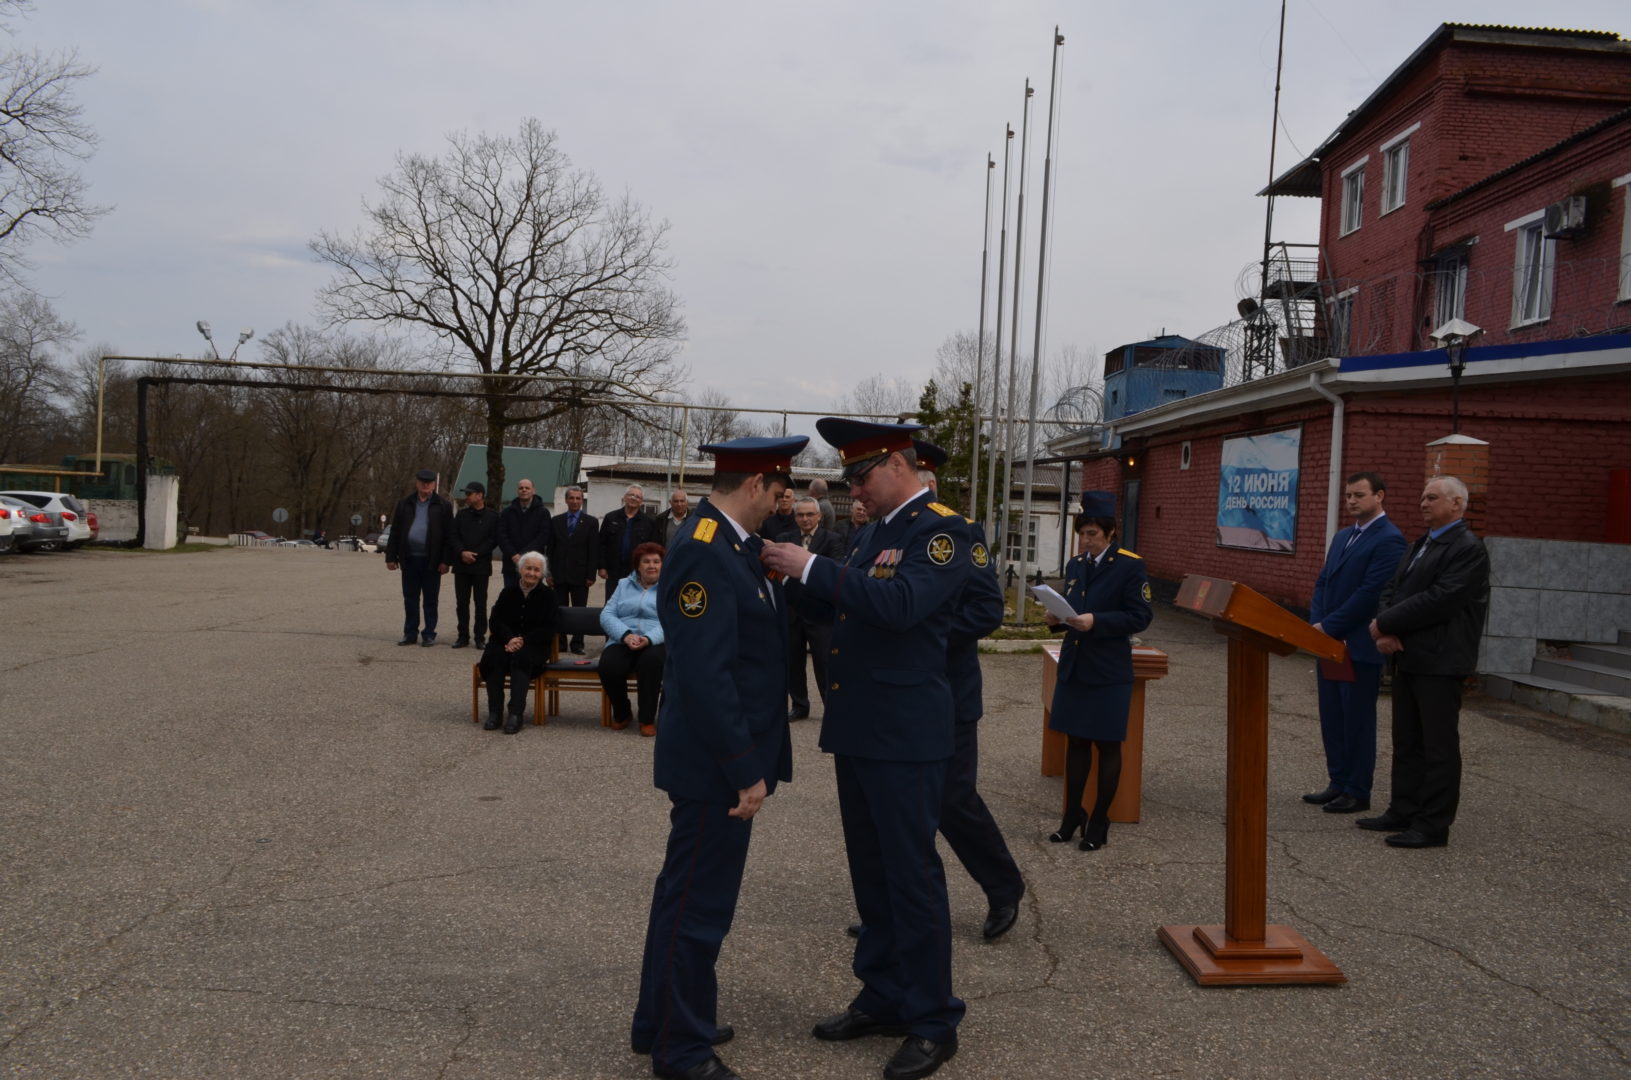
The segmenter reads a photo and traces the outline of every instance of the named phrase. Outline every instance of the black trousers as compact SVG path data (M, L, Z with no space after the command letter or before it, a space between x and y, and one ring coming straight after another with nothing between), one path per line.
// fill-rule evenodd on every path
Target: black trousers
M1463 679L1459 676L1422 675L1396 670L1392 690L1392 723L1393 757L1389 813L1410 820L1410 827L1433 838L1446 838L1458 808L1461 767L1458 724Z
M504 701L504 679L507 674L510 680L509 713L518 716L524 713L528 688L536 673L524 649L515 653L505 652L504 643L494 637L485 647L479 665L487 690L490 715L503 712Z
M464 641L470 639L470 601L474 599L474 636L478 644L482 644L486 635L488 608L487 598L490 575L468 575L456 572L453 575L456 606L457 628L457 640Z
M953 756L947 764L939 829L958 859L986 895L991 907L1017 904L1024 890L1021 874L990 811L977 791L978 755L978 722L956 724Z
M819 697L824 706L826 700L828 661L831 648L832 627L813 624L795 615L789 622L788 647L788 688L793 707L800 710L808 710L810 704L805 659L806 651L810 655Z
M557 579L553 587L558 607L583 607L587 604L588 584L583 581L563 583ZM582 652L584 648L584 638L580 635L569 641L564 633L560 638L560 647L562 651Z
M625 720L632 714L626 684L631 671L636 675L638 695L639 721L642 725L655 723L662 686L663 669L666 656L666 646L662 644L649 645L639 650L632 650L619 641L606 646L599 659L598 672L603 688L612 704L614 717Z

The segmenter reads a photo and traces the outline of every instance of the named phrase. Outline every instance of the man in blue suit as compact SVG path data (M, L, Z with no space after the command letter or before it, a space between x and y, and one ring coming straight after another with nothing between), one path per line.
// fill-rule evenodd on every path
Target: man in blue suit
M1356 522L1335 535L1314 589L1310 618L1316 629L1346 642L1349 663L1331 671L1332 665L1321 664L1318 676L1319 719L1330 781L1325 789L1302 796L1328 813L1351 813L1369 810L1376 755L1376 704L1384 661L1369 633L1369 624L1378 609L1382 592L1392 576L1407 545L1401 532L1384 512L1385 483L1375 472L1357 472L1347 478L1344 494L1346 510Z
M847 1009L816 1024L813 1035L828 1041L887 1034L906 1037L883 1071L886 1080L912 1080L929 1075L955 1054L964 1003L952 994L950 924L944 869L935 847L948 764L954 750L954 708L946 671L948 642L971 566L968 526L961 514L937 502L919 478L912 437L921 426L872 423L827 417L816 428L838 451L851 492L874 520L839 560L814 555L796 544L771 543L762 556L767 566L789 577L789 596L807 618L834 621L827 699L820 738L821 749L833 754L843 831L856 904L863 924L852 967L863 986Z
M659 587L659 614L668 649L663 675L664 699L656 736L654 784L669 793L671 832L652 902L631 1041L636 1053L651 1053L653 1074L690 1080L741 1080L713 1052L735 1032L717 1022L715 962L732 921L744 871L753 817L779 781L791 780L791 751L785 705L787 601L779 584L768 579L758 555L764 542L754 534L790 482L791 458L809 442L803 437L741 439L700 448L715 455L714 489L680 528L666 554Z

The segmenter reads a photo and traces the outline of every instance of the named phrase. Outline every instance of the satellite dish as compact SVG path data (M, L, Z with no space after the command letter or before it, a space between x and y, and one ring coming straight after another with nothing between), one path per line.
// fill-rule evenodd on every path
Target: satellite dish
M1255 315L1260 311L1260 306L1254 298L1246 297L1237 302L1237 310L1240 316L1245 319L1249 319Z

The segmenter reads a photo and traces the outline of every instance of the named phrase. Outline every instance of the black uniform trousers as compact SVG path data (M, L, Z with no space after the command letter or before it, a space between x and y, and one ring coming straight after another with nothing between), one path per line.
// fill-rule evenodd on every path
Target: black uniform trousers
M671 796L670 832L663 866L655 885L642 964L639 996L630 1036L636 1047L650 1046L653 1067L681 1073L713 1056L712 1042L717 1034L717 997L716 960L735 913L751 835L751 822L730 817L726 805Z
M977 791L978 755L978 722L956 723L953 757L947 762L939 830L963 866L984 892L991 907L1017 904L1023 893L1022 876L990 811Z
M581 581L566 583L556 580L553 587L558 607L582 607L587 605L588 583ZM564 633L560 638L560 651L584 652L584 638L580 635L569 641Z
M795 614L788 622L788 688L792 704L795 709L808 711L810 704L805 656L808 651L813 666L818 695L824 706L826 700L828 661L831 649L832 627L814 624Z
M1389 813L1410 820L1410 828L1433 838L1446 838L1457 813L1462 763L1460 753L1458 724L1463 678L1459 676L1427 675L1395 670L1392 689L1392 718L1393 762Z
M457 640L468 640L470 636L470 601L474 598L474 636L478 645L483 643L486 635L489 606L487 600L490 575L468 575L455 572L453 576L457 619Z
M964 1003L952 995L950 923L944 869L934 844L943 800L946 762L897 762L835 754L837 789L852 884L863 929L855 951L852 971L864 985L851 1006L879 1020L906 1024L910 1034L940 1042L952 1038L965 1011Z

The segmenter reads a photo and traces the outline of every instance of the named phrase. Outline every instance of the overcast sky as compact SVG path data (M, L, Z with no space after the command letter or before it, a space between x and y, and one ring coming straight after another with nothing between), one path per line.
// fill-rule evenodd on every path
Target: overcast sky
M196 354L195 320L211 320L225 346L239 327L314 321L313 293L329 276L305 248L319 230L351 231L399 151L439 153L450 130L513 133L527 115L556 131L572 161L666 218L688 333L683 355L694 387L716 386L740 405L825 409L858 380L881 372L926 381L939 343L978 324L985 154L995 154L1001 183L1004 122L1020 127L1024 79L1036 85L1022 271L1021 348L1028 353L1034 324L1042 156L1054 25L1063 33L1045 355L1071 344L1098 352L1166 330L1195 336L1232 318L1240 272L1260 254L1279 10L1278 0L1120 2L828 0L824 2L455 0L46 0L14 29L18 44L75 49L98 70L77 95L102 142L85 171L95 200L115 207L89 238L67 247L35 246L36 282L91 343L143 355ZM1631 33L1631 7L1622 0L1555 0L1551 3L1291 0L1277 173L1310 151L1443 21L1550 25ZM1317 240L1313 202L1280 200L1275 239ZM1016 136L1011 185L1017 192L1020 161Z

